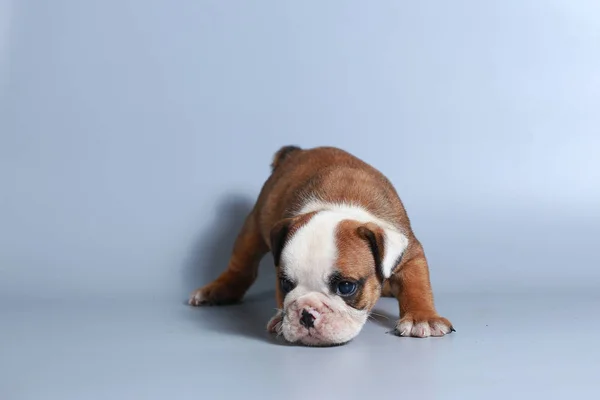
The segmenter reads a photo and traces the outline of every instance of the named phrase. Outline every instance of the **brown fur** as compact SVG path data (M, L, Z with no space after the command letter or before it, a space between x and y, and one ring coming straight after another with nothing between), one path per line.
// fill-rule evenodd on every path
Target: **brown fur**
M372 166L344 151L333 147L321 147L310 149L300 149L295 146L282 147L275 155L272 164L272 173L263 186L254 208L247 218L235 243L232 255L226 270L213 282L195 292L201 294L202 304L222 304L240 300L256 278L259 261L269 250L273 251L274 228L281 227L282 220L293 217L308 198L331 202L352 202L361 206L376 216L392 223L408 237L409 245L399 265L388 282L381 283L373 276L369 277L357 305L369 308L373 306L381 294L397 297L402 318L409 318L417 322L434 322L440 318L435 310L427 263L422 246L413 233L409 219L400 198L389 180ZM340 247L340 269L345 273L366 276L375 270L373 256L367 252L369 247L357 232L356 223L348 221L343 223L338 234L338 243ZM278 289L277 299L280 306L282 299ZM191 300L191 304L200 304Z
M359 229L365 226L357 221L346 220L339 223L336 239L338 251L338 257L336 261L336 266L342 276L353 281L360 281L359 289L356 296L350 299L349 303L352 307L363 310L370 310L378 299L381 286L376 273L376 267L374 258L367 242L359 233Z

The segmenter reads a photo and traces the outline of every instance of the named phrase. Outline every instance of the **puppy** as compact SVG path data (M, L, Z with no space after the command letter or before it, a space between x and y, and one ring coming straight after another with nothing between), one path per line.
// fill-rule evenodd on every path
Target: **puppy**
M240 301L257 277L259 262L267 252L272 252L277 274L276 290L277 312L268 323L267 329L282 336L289 342L312 346L326 346L346 343L358 335L380 296L393 296L398 300L401 319L396 323L395 334L399 336L425 337L445 335L455 330L450 321L438 315L434 303L427 262L422 245L415 236L402 202L389 180L375 168L345 151L332 147L302 149L296 146L285 146L275 154L271 166L271 175L265 183L235 242L227 268L215 281L194 291L188 301L193 306L230 304Z

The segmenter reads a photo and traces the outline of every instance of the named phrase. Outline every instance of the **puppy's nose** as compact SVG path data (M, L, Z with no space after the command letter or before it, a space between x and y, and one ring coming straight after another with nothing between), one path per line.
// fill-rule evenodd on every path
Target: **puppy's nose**
M315 317L313 314L309 312L305 309L303 309L301 315L300 322L303 326L307 328L311 328L314 327L314 323Z

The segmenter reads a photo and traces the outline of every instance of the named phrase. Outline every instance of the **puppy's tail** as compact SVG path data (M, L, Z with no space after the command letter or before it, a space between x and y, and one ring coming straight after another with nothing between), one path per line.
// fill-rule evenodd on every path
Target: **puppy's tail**
M271 165L271 170L273 171L286 159L293 153L303 150L298 146L293 145L289 145L281 148L276 152L273 158Z

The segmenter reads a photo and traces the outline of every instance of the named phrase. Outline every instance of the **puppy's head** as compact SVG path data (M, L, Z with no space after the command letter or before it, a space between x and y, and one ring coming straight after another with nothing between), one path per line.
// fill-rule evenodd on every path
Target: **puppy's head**
M277 294L279 303L282 307L281 320L277 330L287 341L316 346L342 344L351 340L361 331L371 310L380 296L382 283L399 263L408 241L402 233L373 219L361 218L344 213L328 210L303 215L281 221L274 226L271 232L271 245L278 276Z

